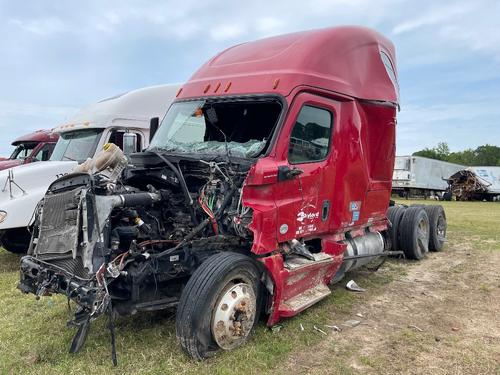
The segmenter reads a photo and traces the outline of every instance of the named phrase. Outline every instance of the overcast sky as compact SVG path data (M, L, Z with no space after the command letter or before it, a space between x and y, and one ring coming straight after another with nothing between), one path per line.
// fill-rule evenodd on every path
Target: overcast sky
M63 122L80 107L103 98L143 86L186 81L197 68L215 53L234 44L267 36L307 29L349 24L362 25L375 28L390 38L396 44L401 94L401 110L399 114L397 134L397 154L407 154L445 140L453 151L489 143L500 145L500 1L492 0L459 1L333 0L291 1L196 1L192 0L172 1L30 1L0 0L0 157L10 154L10 142L15 138L36 129L50 128Z

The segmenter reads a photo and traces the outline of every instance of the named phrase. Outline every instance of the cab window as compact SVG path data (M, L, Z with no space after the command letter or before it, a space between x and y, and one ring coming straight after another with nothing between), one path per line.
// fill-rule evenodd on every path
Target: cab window
M14 159L23 160L27 158L28 158L37 145L37 143L24 143L18 145L10 157L11 160L16 160Z
M50 157L55 146L55 144L45 144L37 153L34 157L34 161L45 161L49 160Z
M332 124L333 117L330 111L320 108L307 105L302 107L292 131L288 154L288 161L293 164L310 162L322 160L326 158L329 152Z
M113 130L110 134L108 142L113 143L121 149L123 150L123 136L125 132L126 131L120 130ZM136 149L138 150L142 150L142 138L140 133L136 132L131 132L137 135L137 142Z

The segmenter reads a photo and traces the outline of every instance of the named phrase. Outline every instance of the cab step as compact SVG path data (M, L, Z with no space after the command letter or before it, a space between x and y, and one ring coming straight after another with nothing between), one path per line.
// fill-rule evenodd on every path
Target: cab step
M285 311L288 311L296 313L301 311L311 306L331 294L331 290L327 286L323 284L319 284L314 287L303 292L287 300L282 304L281 309Z

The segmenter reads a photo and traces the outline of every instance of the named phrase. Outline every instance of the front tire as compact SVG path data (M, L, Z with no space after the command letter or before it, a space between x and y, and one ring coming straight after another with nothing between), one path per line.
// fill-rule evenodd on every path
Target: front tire
M200 265L192 275L182 293L176 315L176 331L177 337L183 349L192 357L199 360L209 357L220 349L231 350L245 343L253 331L258 320L260 309L261 292L260 273L254 260L244 255L230 252L226 252L213 255Z
M26 227L18 228L7 229L0 232L0 245L10 252L16 254L25 254L28 250L31 238L31 234Z

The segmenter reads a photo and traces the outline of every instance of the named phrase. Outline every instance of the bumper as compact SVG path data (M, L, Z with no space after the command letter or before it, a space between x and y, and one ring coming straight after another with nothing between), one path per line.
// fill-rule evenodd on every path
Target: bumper
M93 279L83 279L71 274L64 269L28 255L21 258L20 277L20 281L18 285L18 289L25 293L33 293L39 298L40 296L49 295L53 293L62 294L73 300L82 307L92 311L104 292L103 288L97 285Z

